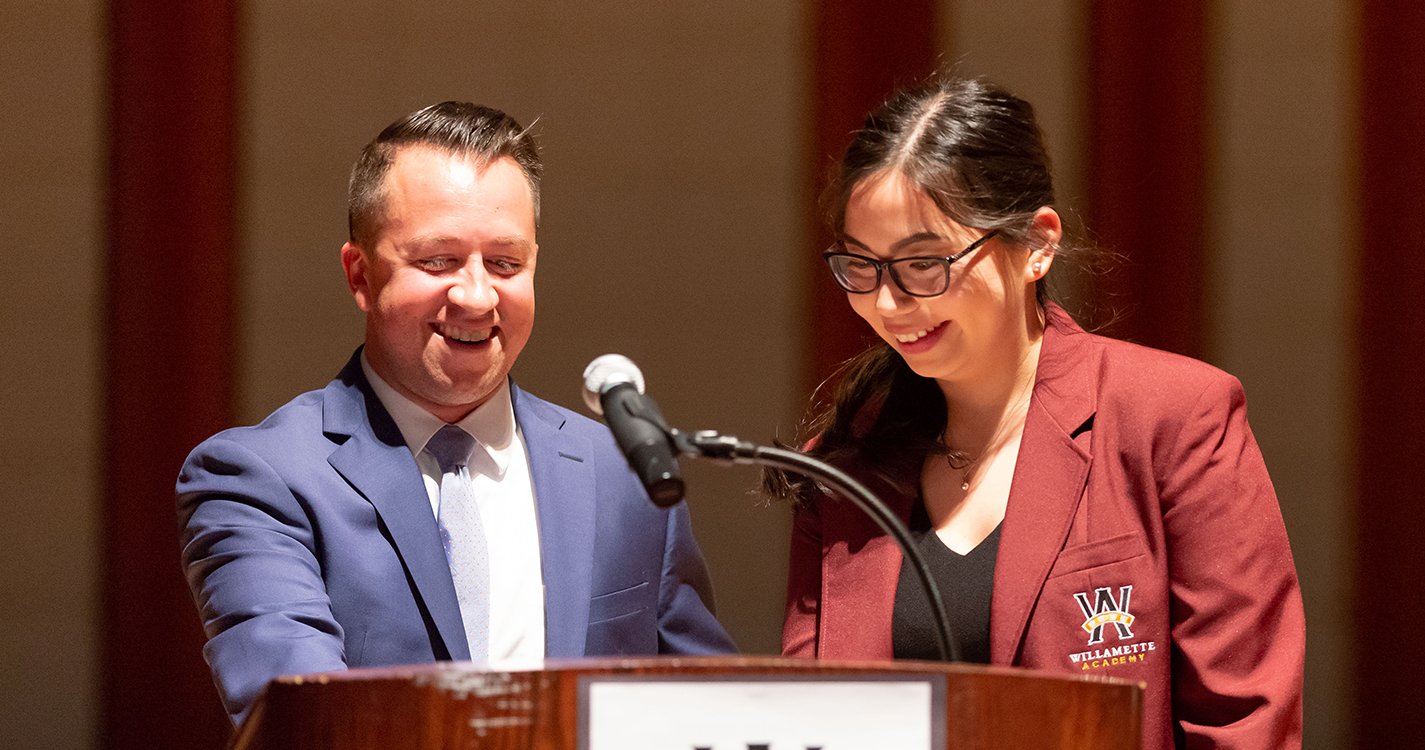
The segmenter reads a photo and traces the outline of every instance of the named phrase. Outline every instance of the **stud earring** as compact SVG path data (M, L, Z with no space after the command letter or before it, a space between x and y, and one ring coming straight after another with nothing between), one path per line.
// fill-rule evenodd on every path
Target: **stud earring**
M1033 266L1034 273L1038 274L1041 270L1042 265L1037 261Z

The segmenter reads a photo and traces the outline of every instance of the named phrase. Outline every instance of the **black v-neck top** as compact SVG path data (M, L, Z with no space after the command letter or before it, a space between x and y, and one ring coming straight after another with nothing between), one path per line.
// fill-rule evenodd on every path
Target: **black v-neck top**
M1000 525L966 555L961 555L947 548L931 526L923 501L917 501L911 514L910 529L914 540L941 591L951 626L965 662L988 664L990 660L990 609L995 565L1000 536ZM893 655L898 659L940 660L933 616L922 587L911 566L903 560L895 596L892 627Z

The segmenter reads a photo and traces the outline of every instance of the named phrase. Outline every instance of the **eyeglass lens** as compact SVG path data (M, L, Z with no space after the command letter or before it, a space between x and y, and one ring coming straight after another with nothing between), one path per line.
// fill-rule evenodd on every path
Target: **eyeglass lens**
M880 266L885 265L894 281L907 294L931 296L944 292L948 285L949 262L942 258L909 258L888 262L879 262L853 255L834 255L829 257L829 264L835 277L846 290L856 293L872 292L880 285Z

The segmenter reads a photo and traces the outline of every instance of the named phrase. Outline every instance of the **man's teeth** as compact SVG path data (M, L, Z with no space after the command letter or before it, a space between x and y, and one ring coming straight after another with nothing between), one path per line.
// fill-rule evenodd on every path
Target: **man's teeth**
M452 339L466 343L479 343L488 339L491 333L491 329L486 329L470 330L446 327L442 329L442 335Z
M895 338L901 343L912 343L928 335L934 328L935 327L924 329L914 333L908 334L895 334Z

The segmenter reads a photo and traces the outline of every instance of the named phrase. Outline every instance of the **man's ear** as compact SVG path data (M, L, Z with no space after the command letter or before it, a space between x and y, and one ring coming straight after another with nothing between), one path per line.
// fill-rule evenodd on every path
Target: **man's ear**
M1036 210L1029 235L1033 243L1026 267L1028 281L1035 282L1047 275L1057 251L1062 234L1062 225L1060 217L1054 209L1046 206Z
M351 242L346 242L341 249L341 260L351 293L361 310L369 312L374 302L374 295L369 277L370 266L365 252L358 246Z

